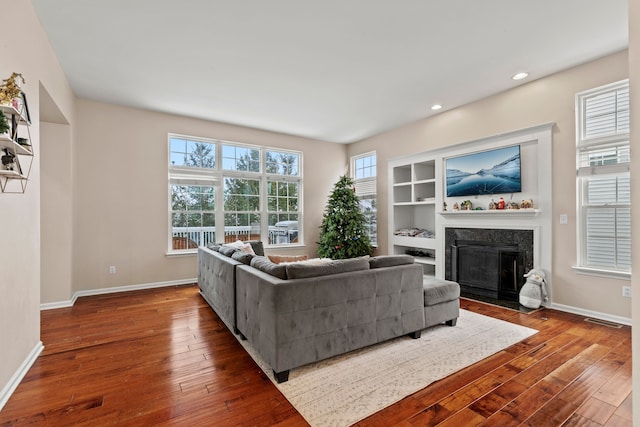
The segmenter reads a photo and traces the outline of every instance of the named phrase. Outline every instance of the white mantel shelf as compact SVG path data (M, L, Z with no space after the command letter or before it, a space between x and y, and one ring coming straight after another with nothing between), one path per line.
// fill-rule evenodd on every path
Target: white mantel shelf
M445 216L468 215L481 215L518 216L536 216L542 211L538 209L502 209L500 210L470 210L448 211L443 211L437 212L441 215Z

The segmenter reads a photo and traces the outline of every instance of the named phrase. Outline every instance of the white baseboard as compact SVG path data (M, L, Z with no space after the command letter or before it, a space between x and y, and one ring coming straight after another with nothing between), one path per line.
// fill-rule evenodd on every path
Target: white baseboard
M562 304L552 303L550 308L574 314L581 315L587 317L595 318L615 323L631 326L632 324L632 319L624 317L612 315L604 313L593 311L571 306L564 305Z
M20 366L0 392L0 411L2 410L15 390L18 386L31 367L33 365L44 348L43 343L39 341Z
M45 310L69 307L73 306L79 297L114 293L156 288L189 284L193 283L197 283L197 278L185 279L170 281L149 283L145 284L123 286L79 291L75 292L70 300L50 303L44 303L40 305L40 310Z

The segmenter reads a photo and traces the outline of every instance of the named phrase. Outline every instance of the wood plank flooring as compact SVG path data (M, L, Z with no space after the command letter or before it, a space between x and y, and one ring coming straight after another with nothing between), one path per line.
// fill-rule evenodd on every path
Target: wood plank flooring
M74 307L41 312L41 334L45 349L0 413L0 425L91 426L114 425L148 426L152 425L193 426L305 426L306 422L255 364L233 336L199 295L197 286L191 285L79 298ZM443 379L360 422L358 426L568 426L631 426L631 339L629 327L616 328L585 322L582 317L547 309L526 314L462 298L461 305L465 309L537 329L539 333L472 366Z

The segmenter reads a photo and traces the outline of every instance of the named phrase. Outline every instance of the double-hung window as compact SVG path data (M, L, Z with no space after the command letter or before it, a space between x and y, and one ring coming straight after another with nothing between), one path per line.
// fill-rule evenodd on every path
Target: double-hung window
M578 195L578 271L623 278L629 277L631 270L631 209L630 186L629 109L629 87L628 80L612 84L577 94L576 98L577 116L577 173Z
M356 189L356 194L359 200L360 207L365 216L367 223L367 230L372 246L377 246L377 201L376 197L377 171L376 153L372 152L352 157L351 163L352 177L354 181Z
M251 146L230 142L169 134L169 173L170 217L169 248L171 252L189 250L211 243L226 243L238 240L262 240L267 245L282 245L301 244L301 197L302 179L300 169L302 154L298 152L272 149L264 147Z

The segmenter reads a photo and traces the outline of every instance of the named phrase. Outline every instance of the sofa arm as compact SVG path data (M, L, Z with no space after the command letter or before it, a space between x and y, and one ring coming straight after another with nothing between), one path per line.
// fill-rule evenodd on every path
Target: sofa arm
M236 267L243 264L236 260L204 247L198 247L198 284L203 297L229 329L236 332L236 294L235 290L236 274Z

